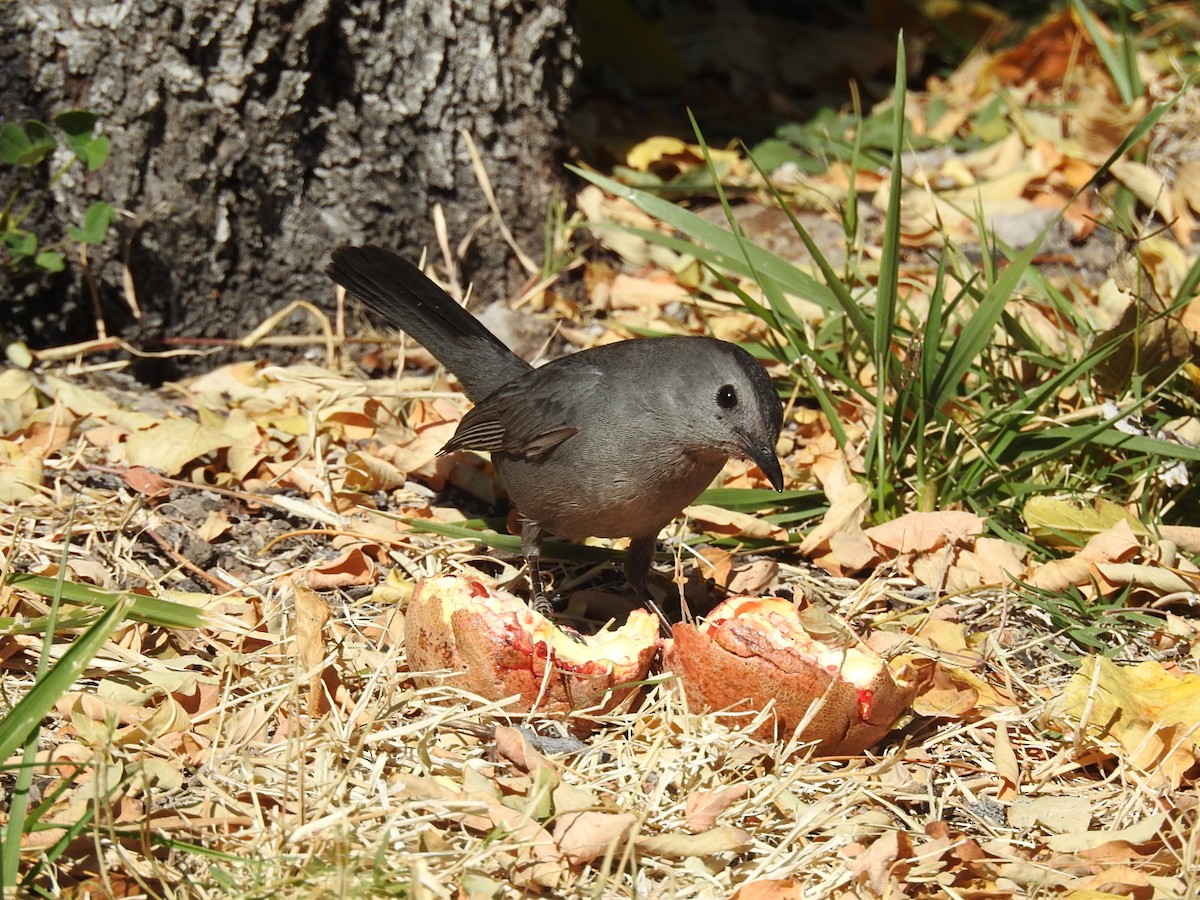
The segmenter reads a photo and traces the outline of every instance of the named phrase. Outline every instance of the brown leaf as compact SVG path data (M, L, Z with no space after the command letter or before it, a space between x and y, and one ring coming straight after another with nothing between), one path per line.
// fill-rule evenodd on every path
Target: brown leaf
M994 768L999 782L996 799L1002 802L1007 802L1013 799L1021 782L1020 774L1020 765L1009 736L1008 727L1002 722L996 722L995 738L992 756Z
M1061 834L1087 831L1092 819L1094 802L1085 796L1047 795L1037 796L1017 796L1012 800L1008 813L1008 823L1015 828L1026 829L1041 826L1055 834Z
M347 454L345 459L346 469L344 479L345 487L349 490L364 493L369 493L379 490L391 490L404 484L406 477L405 472L388 462L364 451L356 451Z
M761 879L742 885L728 900L803 900L804 896L802 883L793 878L784 879Z
M514 764L522 772L531 773L539 769L547 769L552 772L558 772L554 764L535 748L530 740L522 730L509 726L496 726L494 740L497 753Z
M728 592L735 595L760 595L774 582L779 572L779 563L773 559L760 559L738 565L733 570L732 576L727 583Z
M898 887L904 883L905 876L911 867L912 847L909 835L904 832L897 831L886 833L874 841L865 851L854 858L845 861L845 867L877 896L901 896L904 892Z
M695 790L686 797L686 827L694 833L702 833L712 828L720 814L739 800L746 796L749 791L749 784L737 784L715 791Z
M968 541L983 533L984 520L975 514L961 511L941 511L937 512L914 512L903 515L893 520L866 530L867 537L878 546L900 553L916 553Z
M208 514L205 521L197 530L197 536L210 543L231 532L233 526L229 518L223 510L211 510Z
M1002 84L1017 87L1031 81L1047 92L1061 84L1069 71L1089 71L1098 67L1098 54L1090 37L1070 12L1065 11L1047 18L1026 34L1021 42L997 57L994 66L995 74ZM1111 33L1104 29L1104 39L1111 39Z
M322 700L321 681L321 666L326 654L324 631L331 614L328 604L315 592L293 582L295 594L295 634L296 654L302 670L309 673L308 710L314 716L321 711Z
M376 565L364 551L364 545L358 544L346 549L337 557L305 572L305 585L314 590L327 590L340 587L370 585L376 581Z
M565 812L556 817L553 836L563 856L574 865L584 865L608 854L616 855L630 832L638 822L638 817L631 813L612 813L593 811Z
M687 507L684 511L702 530L712 534L726 536L741 536L767 540L786 541L788 535L786 529L755 516L714 506L701 504Z
M752 836L747 830L731 826L720 826L698 835L675 833L639 837L635 840L638 850L646 856L672 858L705 857L727 852L744 852L752 846Z
M927 678L912 705L913 711L919 715L930 717L959 718L979 715L983 710L1016 706L1013 702L985 681L966 669L938 663L925 673ZM900 656L893 664L905 658Z
M1162 525L1158 527L1162 538L1173 543L1181 550L1189 554L1200 554L1200 527L1194 526L1168 525Z

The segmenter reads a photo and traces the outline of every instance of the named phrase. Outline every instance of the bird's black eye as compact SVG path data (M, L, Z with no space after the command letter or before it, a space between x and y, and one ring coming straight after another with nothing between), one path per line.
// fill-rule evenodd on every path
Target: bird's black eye
M719 387L716 398L719 406L724 409L731 409L738 405L738 401L737 392L733 385L727 384Z

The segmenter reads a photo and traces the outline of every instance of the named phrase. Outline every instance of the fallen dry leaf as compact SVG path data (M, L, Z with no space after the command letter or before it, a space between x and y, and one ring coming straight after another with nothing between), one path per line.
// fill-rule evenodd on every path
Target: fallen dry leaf
M321 667L326 655L325 628L331 616L329 605L314 591L292 582L295 601L295 635L296 655L302 672L308 672L308 696L307 709L310 715L318 715L321 711L322 700L321 681Z
M327 590L341 587L371 585L376 579L376 565L365 552L362 544L356 544L345 549L337 557L305 570L304 576L305 584L313 590Z
M871 891L873 896L880 897L893 895L900 887L906 874L912 865L913 850L910 839L905 832L889 832L878 838L864 851L844 861L845 866L865 888Z
M556 772L555 766L539 751L534 746L525 733L521 729L508 726L496 726L494 738L497 754L503 758L509 760L520 772L531 773L540 769Z
M787 541L788 533L786 529L775 525L758 516L729 510L709 505L692 505L682 511L705 531L720 536L744 536L749 538L780 541Z
M173 419L161 422L131 434L125 444L125 460L129 465L151 467L171 475L176 475L189 463L211 452L236 444L235 438L221 431L190 420Z
M565 812L555 818L553 836L563 856L574 865L585 865L608 854L618 856L622 845L638 821L638 817L630 813L613 813L593 811Z
M1148 661L1130 666L1121 666L1106 657L1092 656L1085 660L1064 691L1049 703L1045 714L1048 720L1063 723L1071 730L1080 730L1091 744L1123 759L1142 773L1149 783L1178 787L1186 773L1200 760L1200 674L1185 674L1168 670L1158 661Z
M971 542L984 532L984 520L975 514L961 511L910 512L888 522L866 529L866 535L877 546L898 553L919 553L958 543Z
M728 900L804 900L803 883L795 878L783 879L759 879L741 886Z
M1015 827L1025 829L1043 826L1055 834L1086 831L1091 823L1094 811L1092 802L1085 796L1059 795L1022 796L1014 797L1009 807L1008 822Z
M740 853L750 848L753 843L752 835L744 829L732 826L719 826L701 834L681 833L644 836L638 837L635 842L639 852L649 857L673 858L708 857L723 853Z
M686 815L685 819L687 828L694 833L704 832L712 828L719 816L733 804L747 795L749 791L749 785L739 784L716 791L703 791L699 790L689 793L685 801Z

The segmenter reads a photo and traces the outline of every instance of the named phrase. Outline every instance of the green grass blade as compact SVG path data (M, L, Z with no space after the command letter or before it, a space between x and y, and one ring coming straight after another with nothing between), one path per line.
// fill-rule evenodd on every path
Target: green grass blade
M61 586L61 598L71 603L92 605L110 609L119 603L128 601L127 613L129 618L142 623L168 628L202 628L214 624L210 616L204 609L160 598L148 597L126 592L109 591L82 584L64 582ZM7 580L10 585L23 588L46 597L54 597L57 589L57 581L48 577L19 573L10 573Z
M9 712L0 723L0 759L8 758L63 694L81 677L91 660L126 616L131 603L129 595L117 599L94 625L74 640L57 664L36 681L35 685Z
M707 254L701 258L715 266L751 278L756 270L763 278L774 280L785 291L829 309L838 308L829 288L795 266L762 248L748 243L743 250L736 236L727 229L645 191L625 185L620 182L577 167L568 167L571 171L616 196L627 200L652 217L684 234L693 242L670 240L670 236L656 232L591 222L588 227L611 227L692 255L702 248ZM746 264L744 253L748 253L755 267L753 271Z

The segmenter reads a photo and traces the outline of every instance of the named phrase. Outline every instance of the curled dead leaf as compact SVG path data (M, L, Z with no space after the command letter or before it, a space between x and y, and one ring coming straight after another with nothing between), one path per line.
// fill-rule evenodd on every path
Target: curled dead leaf
M573 865L585 865L609 853L619 852L630 831L637 823L638 817L631 813L611 813L595 811L578 811L564 813L556 818L553 836L563 856Z
M732 826L721 826L698 835L687 833L663 834L641 837L636 840L637 849L646 856L672 858L707 857L724 852L743 852L752 846L752 836L746 830Z
M694 833L702 833L712 828L721 814L733 804L747 795L749 791L749 784L736 784L716 791L694 791L688 795L685 803L687 828Z

